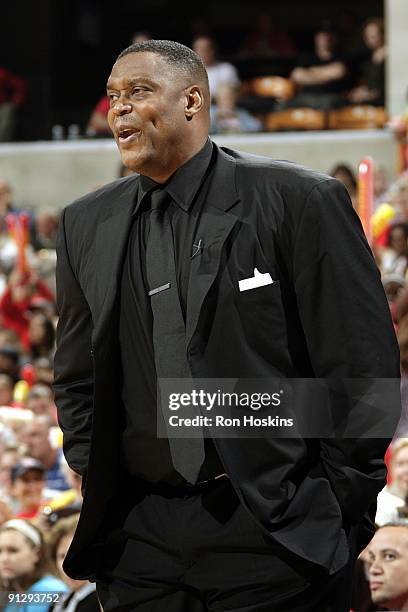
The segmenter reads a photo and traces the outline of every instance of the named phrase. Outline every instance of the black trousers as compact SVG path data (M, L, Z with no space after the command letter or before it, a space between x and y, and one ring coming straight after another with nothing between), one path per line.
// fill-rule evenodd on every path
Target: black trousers
M345 568L330 577L316 570L278 545L262 531L239 501L229 481L219 480L197 492L163 487L147 489L135 503L125 518L123 526L110 532L103 565L104 569L96 581L97 593L105 612L216 612L220 611L241 612L349 612L353 561Z

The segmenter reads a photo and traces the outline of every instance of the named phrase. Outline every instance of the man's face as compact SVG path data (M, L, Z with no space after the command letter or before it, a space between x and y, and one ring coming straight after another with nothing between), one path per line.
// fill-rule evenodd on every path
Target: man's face
M383 527L377 531L368 547L369 582L372 600L376 604L385 605L388 609L395 610L408 609L402 606L408 605L408 527Z
M186 99L186 83L164 58L155 53L147 52L139 52L126 55L116 62L108 79L107 92L110 102L108 121L117 143L125 166L136 172L155 178L176 170L188 124L185 113Z

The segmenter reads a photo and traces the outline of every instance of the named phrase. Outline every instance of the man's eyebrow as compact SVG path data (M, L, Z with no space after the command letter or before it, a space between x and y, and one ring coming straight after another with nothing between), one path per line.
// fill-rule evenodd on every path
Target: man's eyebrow
M157 83L147 76L146 76L140 75L142 76L134 77L126 79L127 87L130 87L141 82L143 82L152 85L157 85ZM114 81L108 80L106 87L108 89L115 89L114 85Z
M384 548L380 550L380 553L384 554L385 553L391 553L399 555L400 553L395 549L391 548L387 547L389 548Z

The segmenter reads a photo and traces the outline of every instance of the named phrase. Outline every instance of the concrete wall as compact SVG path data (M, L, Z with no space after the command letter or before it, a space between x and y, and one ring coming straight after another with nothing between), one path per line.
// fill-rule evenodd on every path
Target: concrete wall
M119 154L113 140L95 140L89 141L21 143L0 145L0 177L9 181L14 191L16 203L29 208L53 207L61 208L76 198L116 178L120 163ZM322 132L225 136L213 138L217 143L223 146L269 156L276 159L287 159L323 171L328 171L335 163L346 162L356 166L364 156L371 155L386 168L390 177L394 176L397 163L397 150L392 135L385 131L330 131Z
M388 50L387 68L386 75L387 109L391 115L399 115L406 108L407 104L406 100L408 87L408 76L406 64L408 53L408 40L407 36L408 26L408 4L407 0L385 0L384 4L385 14L386 39Z

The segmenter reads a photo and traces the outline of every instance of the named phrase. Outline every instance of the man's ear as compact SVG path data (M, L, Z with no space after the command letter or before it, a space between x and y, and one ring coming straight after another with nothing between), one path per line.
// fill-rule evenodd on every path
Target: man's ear
M200 87L196 85L194 85L185 90L185 101L186 99L185 108L185 115L187 120L191 120L193 116L197 113L203 108L204 104L204 100L203 93Z

